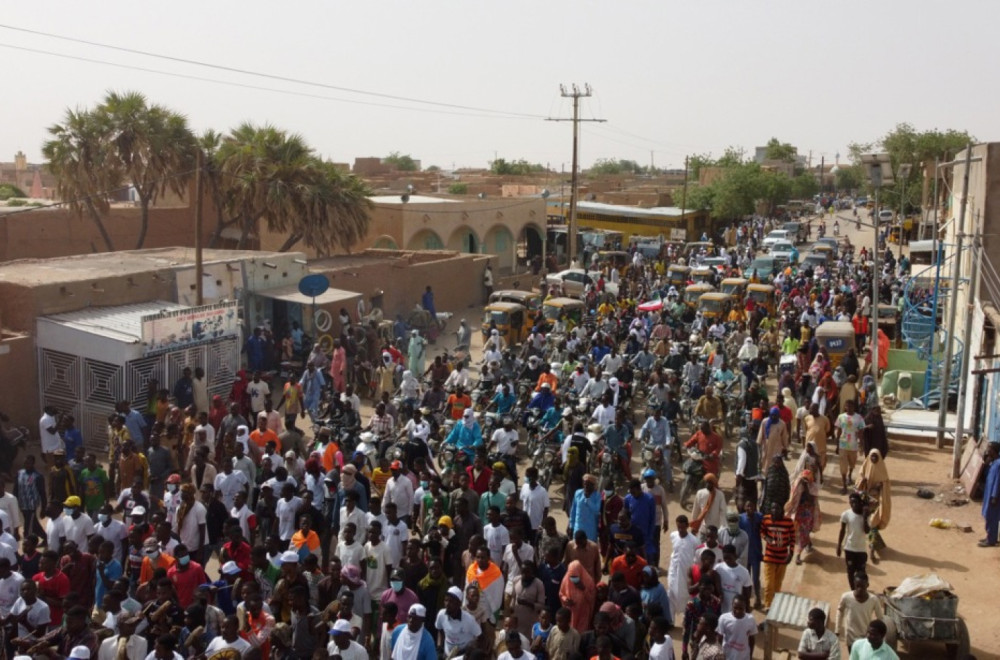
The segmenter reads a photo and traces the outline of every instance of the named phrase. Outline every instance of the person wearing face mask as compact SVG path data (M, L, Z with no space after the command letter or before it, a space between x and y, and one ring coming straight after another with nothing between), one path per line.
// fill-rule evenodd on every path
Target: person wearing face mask
M138 583L141 585L148 583L153 577L155 569L162 568L167 571L176 563L175 557L168 554L161 552L156 538L150 537L143 542L143 551L144 555L140 571Z
M445 442L468 452L483 445L483 441L481 429L475 418L475 412L470 408L466 408L462 414L461 422L455 424L445 441Z
M176 515L181 503L181 496L179 491L181 480L180 474L174 473L167 478L166 487L166 492L163 498L167 521L173 525L176 519Z
M106 502L99 510L97 517L98 522L94 529L96 535L113 544L113 559L121 563L127 555L127 548L128 530L124 523L112 517L112 506Z
M179 544L175 549L175 563L167 571L167 577L174 586L180 606L186 609L195 601L195 592L198 585L209 582L200 563L191 560L187 547L183 544Z
M419 598L414 592L404 586L404 571L400 568L394 568L390 575L389 588L384 591L379 599L382 607L389 603L395 603L398 609L397 623L403 623L406 617L405 614L411 606L419 603Z
M568 566L566 575L560 585L559 594L562 605L570 610L571 618L570 626L580 633L586 632L592 628L591 622L593 617L596 594L595 582L579 561L573 561Z
M87 547L87 541L94 533L94 524L90 517L82 512L82 503L80 497L74 495L67 498L63 503L63 516L60 520L61 526L59 537L61 545L68 541L74 541L78 547Z

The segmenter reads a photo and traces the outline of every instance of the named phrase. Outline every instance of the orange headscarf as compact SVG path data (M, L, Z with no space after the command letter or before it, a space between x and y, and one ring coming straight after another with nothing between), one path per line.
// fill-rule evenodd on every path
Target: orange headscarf
M569 565L566 573L560 585L559 592L560 602L571 611L571 627L582 633L591 629L596 593L596 589L594 581L580 561L574 560ZM579 582L575 584L572 578L578 578Z

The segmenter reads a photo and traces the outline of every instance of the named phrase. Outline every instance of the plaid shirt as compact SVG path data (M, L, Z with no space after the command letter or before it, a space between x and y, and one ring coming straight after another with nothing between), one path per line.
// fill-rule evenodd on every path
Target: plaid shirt
M17 497L20 509L23 511L35 511L39 506L43 504L45 498L44 479L41 473L34 471L29 472L23 468L17 475Z

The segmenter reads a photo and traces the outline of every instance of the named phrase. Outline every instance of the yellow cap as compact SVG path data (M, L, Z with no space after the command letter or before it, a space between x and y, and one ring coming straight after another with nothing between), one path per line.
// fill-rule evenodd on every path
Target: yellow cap
M64 506L71 507L79 507L82 505L80 497L74 495L69 497L63 502Z
M453 529L453 519L449 516L446 515L439 518L438 523L439 526L442 525L446 526L449 529Z

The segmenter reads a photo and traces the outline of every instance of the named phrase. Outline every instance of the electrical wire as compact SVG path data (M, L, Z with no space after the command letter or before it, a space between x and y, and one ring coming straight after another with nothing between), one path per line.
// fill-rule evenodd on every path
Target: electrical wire
M0 43L0 48L4 48L23 51L66 59L97 64L173 77L260 91L360 105L403 110L414 112L476 117L491 119L507 119L522 120L526 117L479 114L467 112L440 110L431 108L419 108L321 95L298 91L273 88L185 74L113 62L33 48Z
M23 33L82 44L90 46L197 66L279 81L399 101L429 105L460 110L499 114L534 119L545 119L542 115L510 111L496 110L473 106L435 101L352 88L285 76L260 72L173 56L96 42L83 39L4 24L0 24L0 28Z

